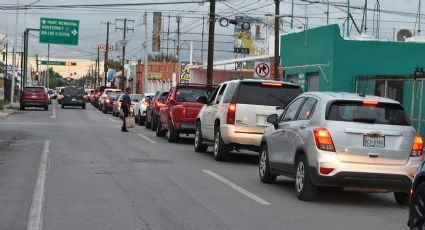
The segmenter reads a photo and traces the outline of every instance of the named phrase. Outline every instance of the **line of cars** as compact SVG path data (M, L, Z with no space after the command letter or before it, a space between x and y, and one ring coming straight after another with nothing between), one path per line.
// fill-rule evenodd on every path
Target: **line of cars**
M295 193L300 200L315 200L319 187L337 187L346 190L372 192L393 192L397 204L407 204L412 183L417 171L423 160L423 138L417 134L399 102L385 98L348 93L314 92L303 93L297 84L265 80L233 80L217 85L180 84L165 92L159 91L154 95L148 95L138 102L133 113L140 124L155 131L158 137L167 137L169 142L177 142L180 134L195 133L194 148L196 152L206 152L209 146L213 147L214 158L219 161L227 160L232 151L251 150L259 153L259 179L265 183L275 183L277 176L283 175L295 179ZM413 201L419 200L420 207L425 210L421 196L414 195ZM413 187L422 192L425 186ZM408 223L417 223L417 219Z

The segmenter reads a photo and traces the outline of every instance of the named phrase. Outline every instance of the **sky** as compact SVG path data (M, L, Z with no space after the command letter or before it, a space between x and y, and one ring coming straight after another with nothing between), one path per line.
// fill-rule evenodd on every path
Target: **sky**
M201 33L203 25L203 19L208 17L209 7L209 2L205 3L139 6L132 6L108 8L78 9L33 9L20 11L18 23L18 50L21 49L22 43L21 37L25 28L39 28L40 22L40 17L80 20L79 46L51 45L50 57L54 60L73 60L78 62L77 67L57 67L63 75L76 72L80 75L84 74L97 56L97 45L106 41L106 21L117 24L110 27L110 43L115 46L123 37L122 31L116 30L115 26L122 27L122 23L115 20L126 18L135 22L129 24L134 30L127 33L128 43L127 47L126 58L135 61L143 58L143 45L145 33L143 22L143 15L146 11L148 15L147 43L149 52L151 51L152 39L152 18L153 12L162 12L164 33L170 29L169 53L173 53L175 44L177 26L176 16L183 17L180 28L181 34L181 59L185 61L189 60L189 41L193 41L194 53L193 60L199 62L207 59L207 51L201 52ZM415 28L415 14L417 13L419 0L380 0L381 13L380 34L381 39L392 39L394 28L404 28L412 30ZM232 18L236 16L265 17L274 13L274 0L225 0L216 2L216 10L218 17ZM326 4L311 4L298 0L294 0L294 15L309 17L308 28L312 28L326 25ZM221 27L217 22L216 27L215 60L222 60L234 58L233 49L233 26ZM34 5L93 4L122 3L145 3L178 2L182 0L123 0L119 1L103 0L42 0ZM14 31L16 10L0 10L0 39L6 35L12 43ZM31 31L29 56L34 57L36 53L44 60L47 55L47 45L38 43L38 33ZM346 8L331 6L329 24L338 24L342 28L346 15ZM291 0L281 0L280 14L291 14ZM373 35L373 11L368 11L368 17L367 34ZM361 24L363 14L361 10L351 9L357 24ZM205 19L204 49L207 49L208 33L208 21ZM167 36L163 34L161 44L163 53L167 53ZM1 0L0 6L17 5L17 0ZM351 0L351 5L355 7L363 7L366 0ZM286 32L290 31L289 18L284 18L283 31ZM122 55L118 49L110 54L111 59L117 59ZM373 9L376 4L377 0L368 0L368 8ZM32 4L36 0L20 0L20 5ZM389 11L406 12L411 14L403 16L392 13L386 13ZM301 20L295 20L295 27L302 26L305 21ZM345 0L329 0L333 3L347 4ZM425 29L424 23L425 19L423 12L421 29ZM354 35L358 34L353 27L350 32ZM32 57L29 63L35 63ZM318 0L322 3L326 0ZM168 15L171 19L169 24ZM422 11L425 12L424 5Z

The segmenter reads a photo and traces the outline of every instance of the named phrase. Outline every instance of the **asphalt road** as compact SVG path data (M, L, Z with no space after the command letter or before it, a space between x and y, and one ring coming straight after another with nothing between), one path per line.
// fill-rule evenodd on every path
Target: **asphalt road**
M84 110L77 108L61 109L59 105L53 104L48 111L33 109L19 112L0 122L0 230L27 229L28 222L35 224L33 229L54 230L97 229L101 230L110 229L193 230L206 229L210 230L304 229L344 230L359 229L406 229L408 208L396 204L392 194L373 194L325 190L320 192L319 200L314 202L302 202L295 197L293 180L281 176L275 185L262 184L258 178L257 155L252 153L235 153L229 162L215 162L211 152L204 154L194 152L191 138L187 138L176 144L170 144L163 138L157 138L154 132L139 126L127 133L120 132L121 121L109 115L103 114L90 105Z

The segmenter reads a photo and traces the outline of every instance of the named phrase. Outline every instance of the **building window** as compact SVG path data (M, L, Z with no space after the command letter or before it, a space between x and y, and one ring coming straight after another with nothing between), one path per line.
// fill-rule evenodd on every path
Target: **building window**
M318 72L313 72L315 73L308 73L307 76L307 90L310 91L319 91L320 75Z
M404 82L402 81L381 80L380 80L376 80L375 89L375 95L378 96L385 97L396 100L403 104L403 94ZM385 89L387 89L386 91L385 93Z

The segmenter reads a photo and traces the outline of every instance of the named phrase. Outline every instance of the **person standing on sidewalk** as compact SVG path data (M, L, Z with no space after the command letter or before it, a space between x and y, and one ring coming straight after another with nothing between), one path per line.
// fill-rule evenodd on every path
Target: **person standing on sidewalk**
M131 93L131 89L130 88L126 88L125 91L125 93L123 97L121 105L121 109L123 110L124 115L123 119L123 123L121 131L124 132L129 132L126 127L126 125L125 118L129 116L129 114L131 103L131 99L129 95Z

